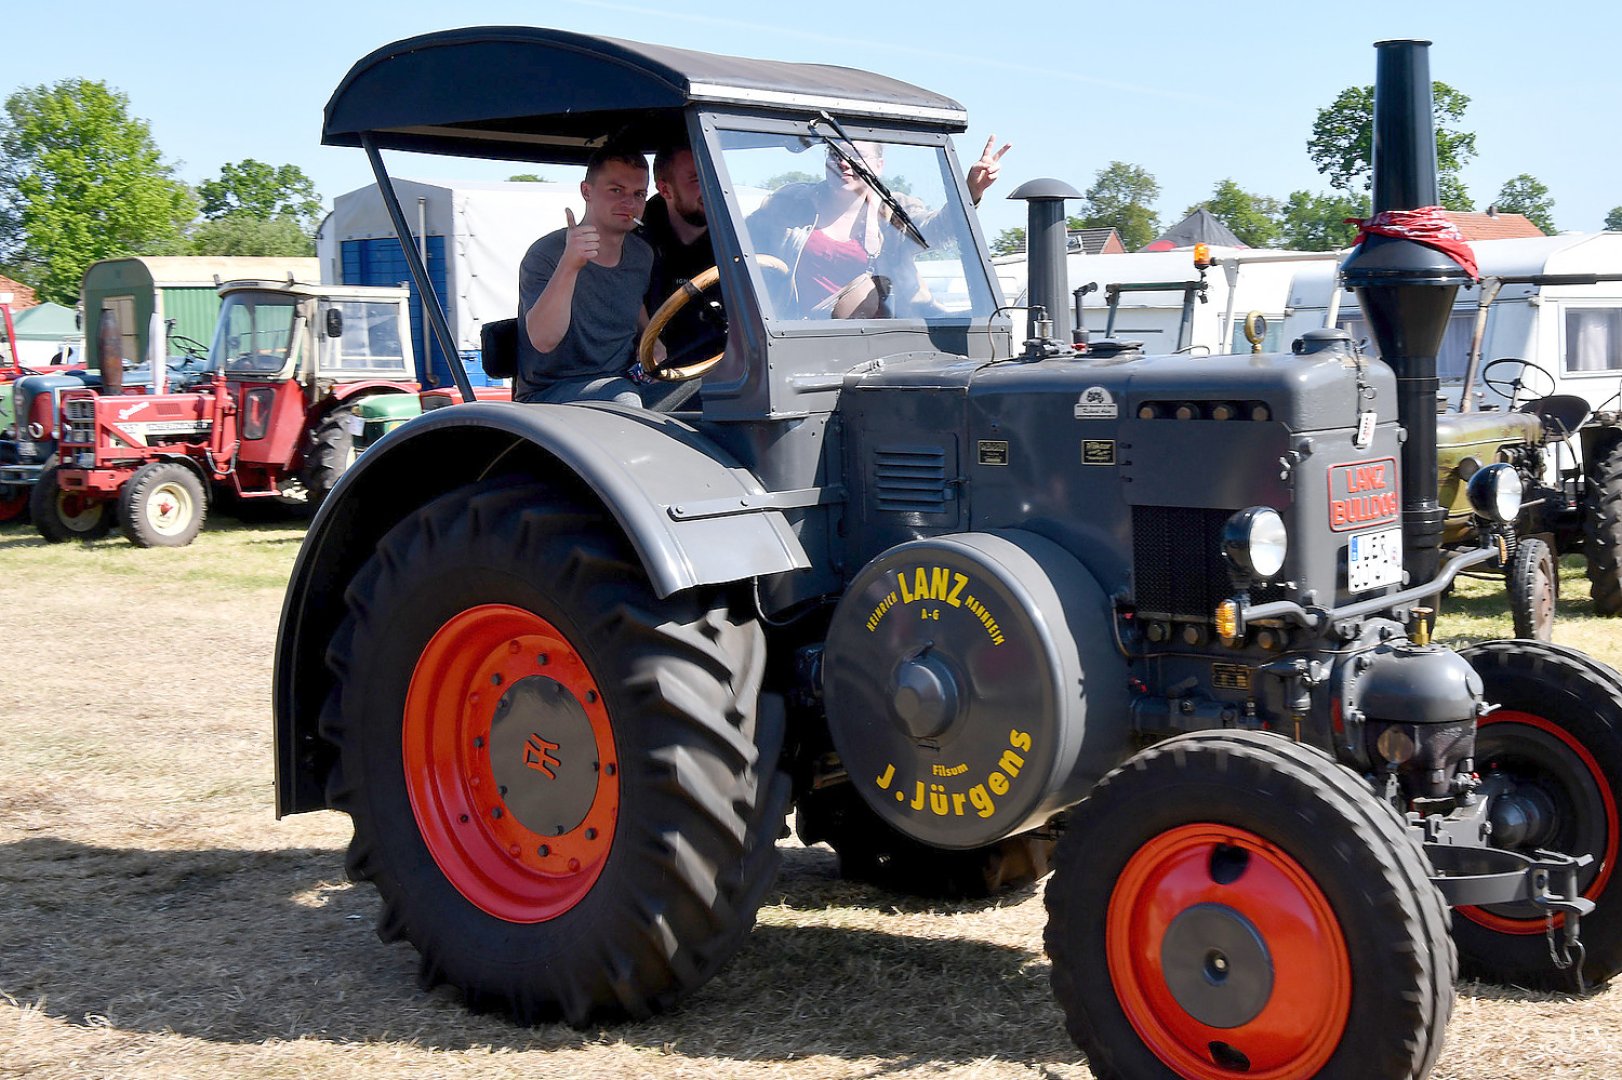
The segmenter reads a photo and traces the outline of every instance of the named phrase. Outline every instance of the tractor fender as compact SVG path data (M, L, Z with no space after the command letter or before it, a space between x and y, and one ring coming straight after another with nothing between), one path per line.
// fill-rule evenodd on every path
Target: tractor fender
M334 404L344 402L358 395L380 393L403 394L417 394L416 384L403 384L397 381L377 380L368 380L351 383L336 383L332 385L326 396L329 402Z
M767 505L761 482L700 432L668 415L604 403L560 405L487 401L428 411L378 440L345 472L316 513L295 564L281 614L274 673L278 815L322 808L327 749L316 734L317 717L332 680L325 666L326 646L344 616L343 590L393 525L440 494L488 476L519 471L576 486L596 499L625 533L660 598L699 585L727 583L809 567L809 559L782 512Z

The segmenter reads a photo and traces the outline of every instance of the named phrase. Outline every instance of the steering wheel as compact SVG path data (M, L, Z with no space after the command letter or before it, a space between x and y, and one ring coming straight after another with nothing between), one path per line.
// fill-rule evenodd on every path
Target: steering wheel
M1529 401L1547 397L1557 392L1558 384L1554 376L1536 362L1516 357L1502 357L1489 362L1481 371L1481 382L1507 399L1509 408L1514 409L1519 405L1519 393L1529 385L1526 376L1534 371L1547 386L1546 393L1529 395ZM1494 370L1507 365L1520 365L1513 378L1507 378L1502 375L1495 377L1491 374Z
M206 359L209 353L209 348L196 340L182 334L170 334L169 341L173 344L178 344L182 351L199 359Z
M714 265L684 283L665 300L651 318L640 340L638 348L638 360L644 371L654 378L667 381L682 381L700 377L715 367L724 356L724 350L707 359L683 366L671 367L660 367L654 356L654 350L664 330L676 315L706 290L714 286L719 281L719 268ZM759 255L755 257L762 268L772 270L787 276L789 272L786 264L773 256Z

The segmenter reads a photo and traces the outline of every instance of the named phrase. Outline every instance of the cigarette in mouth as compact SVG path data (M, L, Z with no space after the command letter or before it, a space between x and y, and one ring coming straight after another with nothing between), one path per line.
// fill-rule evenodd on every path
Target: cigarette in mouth
M644 221L638 217L632 216L631 220L632 220L635 226L639 228L644 227Z

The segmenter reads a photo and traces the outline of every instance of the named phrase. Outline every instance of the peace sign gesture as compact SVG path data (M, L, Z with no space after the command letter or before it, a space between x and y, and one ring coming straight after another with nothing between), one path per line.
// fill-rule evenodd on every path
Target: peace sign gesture
M988 138L981 155L967 170L966 180L973 202L978 206L984 192L992 186L1000 171L1000 160L1011 147L1012 143L1006 143L993 154L993 148L996 142L996 137L993 133Z

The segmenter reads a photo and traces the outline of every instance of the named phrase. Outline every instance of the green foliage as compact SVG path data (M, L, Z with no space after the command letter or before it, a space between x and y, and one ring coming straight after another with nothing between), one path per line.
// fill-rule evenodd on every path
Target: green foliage
M296 165L272 166L251 158L237 163L223 165L218 180L205 180L197 187L203 218L217 220L230 215L244 215L266 221L280 219L295 221L307 229L312 229L322 214L322 204L312 182Z
M1553 220L1554 201L1549 196L1549 189L1532 175L1523 173L1505 182L1493 203L1499 211L1522 214L1546 234L1553 235L1558 231Z
M1024 251L1026 247L1026 230L1022 227L1012 227L1001 230L990 245L990 251L993 256L1014 254Z
M173 168L163 162L146 121L130 116L128 97L101 82L76 78L18 90L5 101L5 116L0 119L0 258L37 287L41 299L69 305L76 303L84 270L92 261L115 256L169 254L183 249L182 228L195 217L196 204L188 187L173 177Z
M1160 197L1160 188L1154 176L1140 166L1114 161L1099 171L1093 185L1084 193L1081 214L1068 218L1069 229L1115 227L1119 233L1127 250L1138 250L1150 242L1160 233L1159 218L1152 205Z
M551 182L548 178L542 175L533 173L520 173L507 177L509 182L550 183Z
M189 236L188 253L203 256L307 257L316 254L314 240L297 222L288 218L262 219L246 213L238 212L199 224Z
M1278 220L1282 209L1277 199L1244 191L1232 179L1224 179L1215 185L1212 197L1185 210L1184 218L1202 207L1229 228L1239 240L1254 248L1275 247L1280 233Z
M1291 193L1283 205L1279 220L1279 245L1285 249L1311 251L1331 251L1348 247L1356 238L1357 226L1344 223L1347 218L1367 218L1370 208L1367 196L1350 196L1338 194L1317 194L1302 190Z
M768 178L760 185L767 190L774 191L791 184L806 183L815 183L821 180L821 176L801 171L789 171Z
M1618 206L1609 211L1604 219L1603 225L1606 230L1617 231L1622 231L1622 206Z
M1350 194L1369 189L1372 177L1373 86L1344 89L1328 107L1319 110L1307 145L1310 157L1336 190ZM1473 206L1457 174L1476 154L1475 134L1456 128L1470 102L1469 97L1440 81L1433 83L1433 93L1440 195L1445 208L1469 211Z

